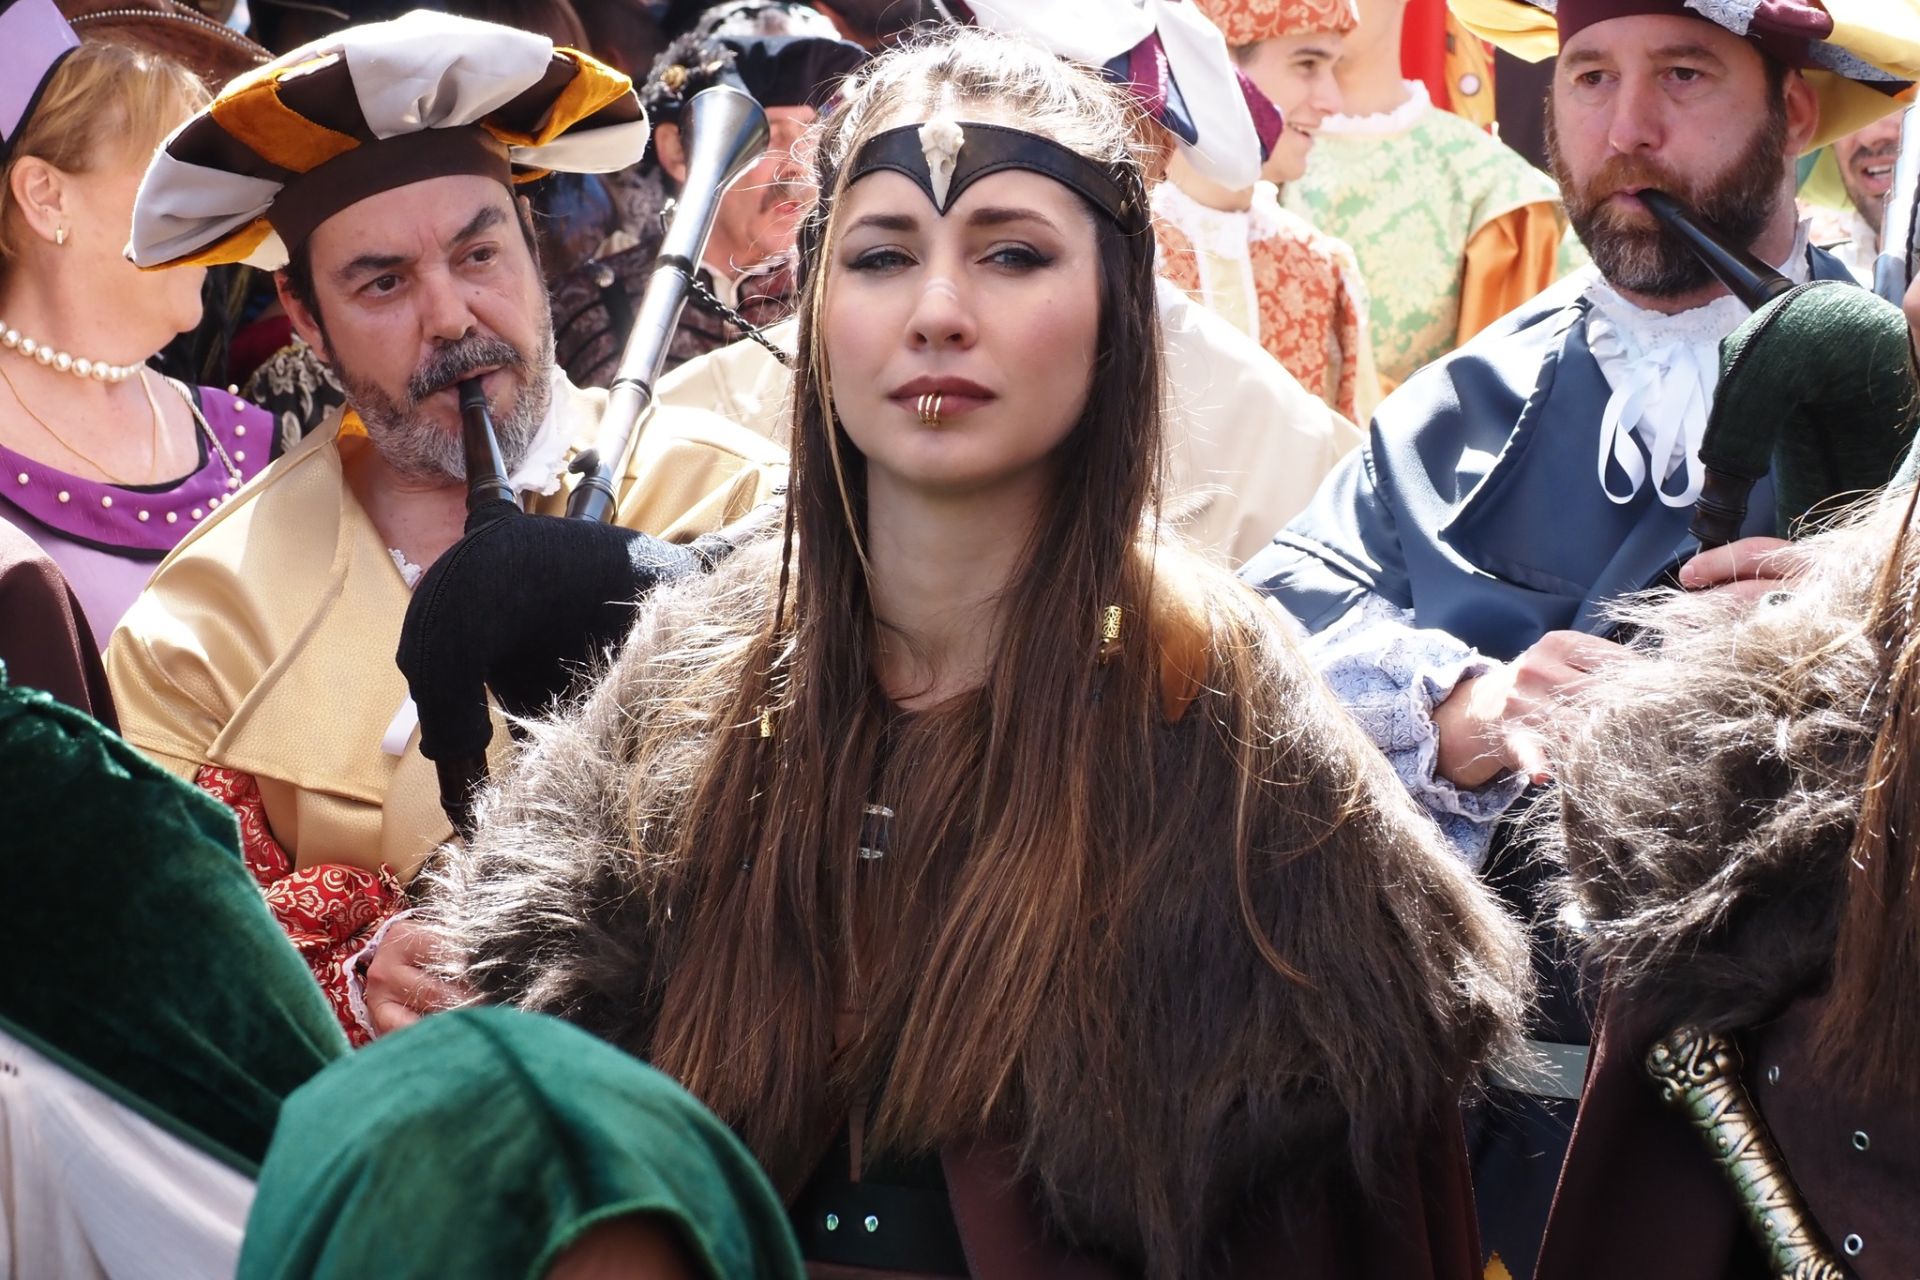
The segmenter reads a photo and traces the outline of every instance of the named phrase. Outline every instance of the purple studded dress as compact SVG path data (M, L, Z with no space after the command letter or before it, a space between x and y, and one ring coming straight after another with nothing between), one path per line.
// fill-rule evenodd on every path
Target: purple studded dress
M82 605L97 644L103 649L114 628L146 583L160 560L192 529L268 463L273 424L270 415L227 392L201 386L195 394L200 418L198 465L184 477L155 486L128 486L77 477L0 445L0 518L20 528L57 563Z

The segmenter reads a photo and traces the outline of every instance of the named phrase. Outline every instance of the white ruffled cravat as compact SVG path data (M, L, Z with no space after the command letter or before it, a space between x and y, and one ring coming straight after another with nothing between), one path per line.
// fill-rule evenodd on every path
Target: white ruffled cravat
M1688 507L1698 498L1705 477L1699 453L1717 386L1721 342L1752 313L1731 295L1673 316L1635 306L1598 277L1584 294L1590 304L1587 322L1587 342L1612 391L1603 413L1597 453L1597 475L1603 491L1617 505L1631 501L1647 481L1651 464L1658 469L1654 492L1669 507ZM1798 284L1808 280L1807 224L1801 223L1791 255L1778 269ZM1609 481L1609 459L1623 472L1628 487L1617 492ZM1676 471L1684 472L1684 485L1677 492L1668 485Z

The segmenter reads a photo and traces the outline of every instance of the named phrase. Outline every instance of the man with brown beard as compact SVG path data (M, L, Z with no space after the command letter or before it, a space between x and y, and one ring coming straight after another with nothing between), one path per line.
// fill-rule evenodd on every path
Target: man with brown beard
M1696 548L1686 531L1702 479L1698 451L1718 379L1720 341L1749 314L1680 243L1659 228L1635 192L1656 187L1680 198L1793 280L1850 278L1838 260L1808 245L1792 199L1796 156L1894 109L1899 74L1914 74L1920 50L1887 34L1916 21L1914 0L1890 0L1845 27L1809 0L1753 5L1690 0L1453 0L1454 11L1476 31L1527 57L1558 55L1551 97L1551 160L1573 224L1594 262L1409 380L1376 411L1369 446L1332 473L1311 505L1242 571L1312 632L1315 661L1418 798L1521 912L1533 910L1530 876L1493 836L1501 815L1549 771L1534 726L1615 654L1605 610L1622 595L1647 586ZM1585 1068L1588 1024L1564 964L1543 950L1537 960L1555 981L1534 1032L1544 1070L1510 1072L1474 1119L1483 1242L1513 1276L1529 1275ZM1756 577L1775 539L1750 537L1679 570L1692 588ZM1758 485L1743 533L1772 532L1775 516L1770 481Z

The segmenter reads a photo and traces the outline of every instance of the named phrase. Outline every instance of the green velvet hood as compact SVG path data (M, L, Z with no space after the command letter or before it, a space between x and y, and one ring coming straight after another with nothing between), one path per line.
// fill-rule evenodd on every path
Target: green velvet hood
M669 1078L578 1028L542 1015L491 1006L439 1014L376 1042L329 1068L290 1098L261 1175L240 1258L238 1280L537 1280L568 1245L602 1221L639 1211L675 1221L688 1254L714 1277L801 1280L804 1271L780 1201L752 1157L727 1127Z
M10 687L0 668L0 1027L125 1104L237 1170L251 1175L264 1155L284 1098L348 1048L344 1037L306 966L272 918L239 853L237 823L226 807L150 763L101 724L37 691Z

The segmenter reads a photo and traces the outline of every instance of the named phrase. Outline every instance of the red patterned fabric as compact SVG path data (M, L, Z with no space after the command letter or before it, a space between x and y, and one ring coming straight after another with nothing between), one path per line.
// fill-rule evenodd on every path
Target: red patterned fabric
M1364 338L1365 310L1356 286L1360 274L1350 248L1285 210L1273 209L1268 233L1249 242L1248 251L1257 308L1258 342L1304 386L1352 422L1366 419L1359 406L1360 353ZM1166 217L1156 216L1153 223L1159 251L1159 274L1204 305L1208 303L1192 238Z
M348 998L346 962L368 941L381 923L406 905L392 869L382 864L377 875L362 868L333 864L298 869L269 829L258 784L250 774L205 765L195 778L199 786L232 809L239 820L243 860L262 888L270 910L310 968L352 1043L359 1046L371 1038L355 1016Z
M1270 39L1312 32L1329 31L1345 34L1358 26L1358 14L1353 0L1196 0L1197 5L1221 32L1230 47L1240 48Z

